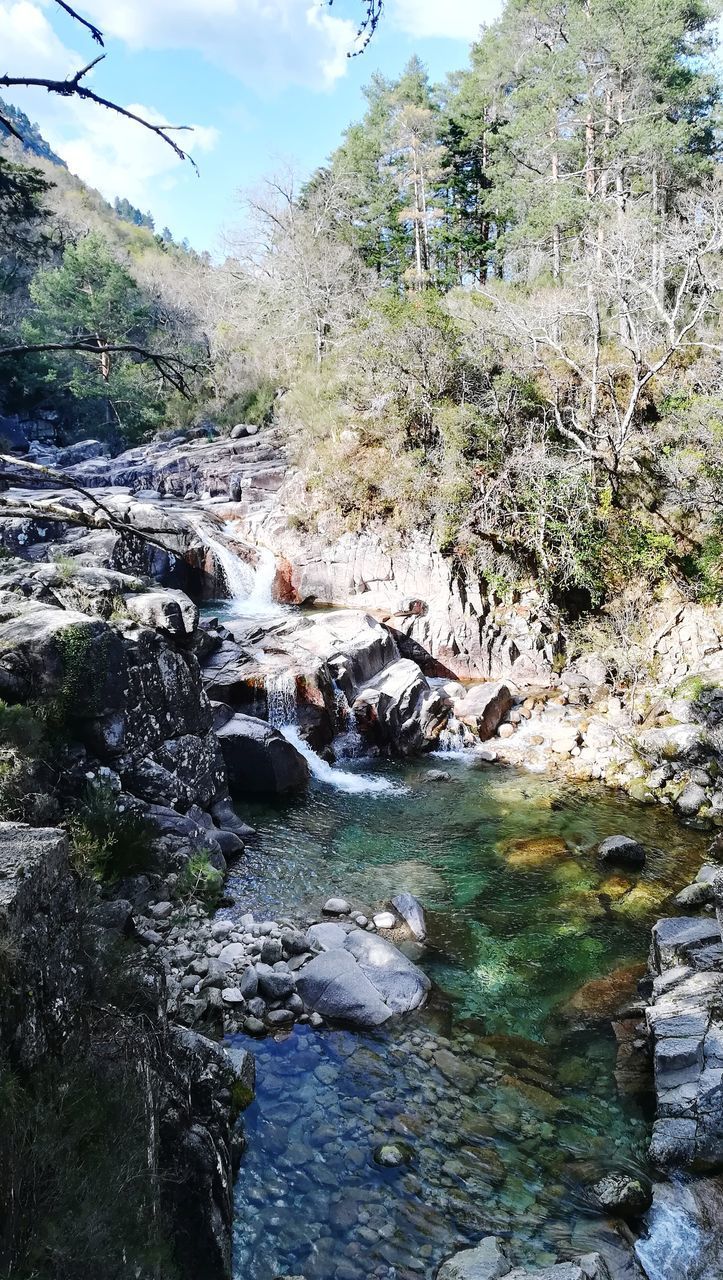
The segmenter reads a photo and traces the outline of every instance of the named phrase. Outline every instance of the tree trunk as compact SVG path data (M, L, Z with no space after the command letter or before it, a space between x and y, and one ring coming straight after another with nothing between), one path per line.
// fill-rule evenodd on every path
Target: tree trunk
M554 222L552 234L552 271L553 279L556 283L560 281L561 275L561 230L558 222ZM551 172L553 187L556 188L559 182L559 158L556 149L552 155L552 165Z

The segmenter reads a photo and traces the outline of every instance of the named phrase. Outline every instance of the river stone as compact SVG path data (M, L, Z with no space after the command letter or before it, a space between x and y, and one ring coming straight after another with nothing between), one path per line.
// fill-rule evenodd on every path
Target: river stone
M397 919L393 913L386 911L376 913L373 917L373 923L377 929L390 930L394 928L397 923Z
M325 1017L363 1027L379 1026L389 1019L393 1012L351 954L341 947L316 955L297 975L297 989L307 1007Z
M228 937L235 927L233 921L229 919L214 920L211 924L211 935L214 940L222 940Z
M378 1145L374 1150L373 1155L375 1163L386 1168L395 1168L410 1162L412 1158L412 1149L405 1144L393 1142L387 1142Z
M694 781L690 781L685 787L675 802L676 809L683 817L694 817L707 800L707 796L703 787Z
M645 862L645 851L640 842L622 835L608 837L598 847L598 855L602 862L615 863L635 867L642 867Z
M648 1209L652 1202L652 1191L638 1179L619 1173L612 1173L601 1179L592 1189L604 1210L625 1217L638 1217Z
M279 971L259 962L255 967L259 988L263 996L272 1001L284 999L295 992L297 983L294 975L288 971Z
M244 998L239 988L235 986L223 989L221 993L224 1004L233 1006L240 1005L245 1003Z
M437 1280L499 1280L509 1274L510 1266L503 1253L498 1239L492 1235L482 1240L478 1246L460 1252L443 1262L437 1274Z
M244 945L240 943L230 943L223 947L218 957L219 962L232 968L240 961L244 959L246 954L246 949Z
M284 1008L269 1011L266 1016L267 1024L272 1027L290 1026L295 1020L295 1015L291 1010Z
M351 906L345 899L337 897L332 897L326 901L323 907L323 911L325 914L341 916L350 914L352 909Z
M420 941L425 941L427 934L425 918L423 908L418 900L413 894L404 892L392 898L392 905L400 917L405 920L413 935Z

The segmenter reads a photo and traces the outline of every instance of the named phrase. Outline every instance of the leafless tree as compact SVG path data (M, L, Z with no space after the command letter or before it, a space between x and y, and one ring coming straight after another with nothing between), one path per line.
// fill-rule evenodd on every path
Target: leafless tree
M340 211L343 207L343 180L328 176L305 192L301 192L291 171L266 181L260 190L243 197L248 222L229 238L233 257L238 264L237 283L239 290L245 293L258 325L269 326L282 353L302 354L305 346L312 348L319 368L328 348L348 323L358 316L360 303L371 288L372 280L355 250L338 236Z
M565 286L534 289L523 295L503 284L482 289L485 307L463 304L459 308L470 323L474 341L502 348L507 356L515 356L517 371L534 377L552 428L582 464L607 472L614 489L645 447L643 411L664 378L674 379L677 364L690 358L691 351L723 351L720 337L723 231L723 192L718 183L683 202L661 229L650 215L633 211L614 221L603 236L591 237L572 266ZM652 284L649 268L652 251L664 276L662 289Z

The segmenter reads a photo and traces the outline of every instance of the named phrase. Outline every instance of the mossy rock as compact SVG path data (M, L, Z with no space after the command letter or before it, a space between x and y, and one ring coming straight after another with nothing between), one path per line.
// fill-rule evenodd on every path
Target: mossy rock
M508 865L514 868L532 868L549 866L563 859L572 857L572 852L564 839L556 836L517 839L502 846L500 850Z

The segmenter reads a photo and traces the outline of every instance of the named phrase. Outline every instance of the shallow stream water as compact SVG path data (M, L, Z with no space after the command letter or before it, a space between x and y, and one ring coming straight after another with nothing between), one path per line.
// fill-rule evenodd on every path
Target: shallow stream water
M245 806L243 812L260 833L228 881L239 914L250 909L260 918L310 918L333 892L366 909L404 888L419 896L428 911L429 945L415 956L436 983L428 1008L373 1035L297 1027L287 1036L252 1043L258 1078L257 1098L245 1115L248 1146L237 1182L234 1269L236 1280L270 1280L279 1275L303 1275L310 1280L360 1280L364 1277L432 1277L441 1258L491 1232L507 1238L514 1260L543 1263L594 1247L605 1240L605 1224L595 1213L587 1188L608 1169L644 1170L650 1119L635 1098L620 1098L614 1080L616 1045L604 1020L590 1030L589 1010L601 1012L610 992L598 983L567 1005L584 984L629 969L615 988L620 1000L644 966L651 924L670 895L696 875L707 841L659 807L644 807L603 789L575 787L511 770L473 767L472 757L400 764L362 762L343 766L361 778L387 779L390 790L343 790L316 781L305 797L284 804ZM617 833L640 837L650 850L644 872L628 875L603 869L594 856L598 841ZM374 1164L374 1147L388 1138L404 1143L409 1163L389 1171ZM450 782L431 783L426 775L432 765L450 770Z

